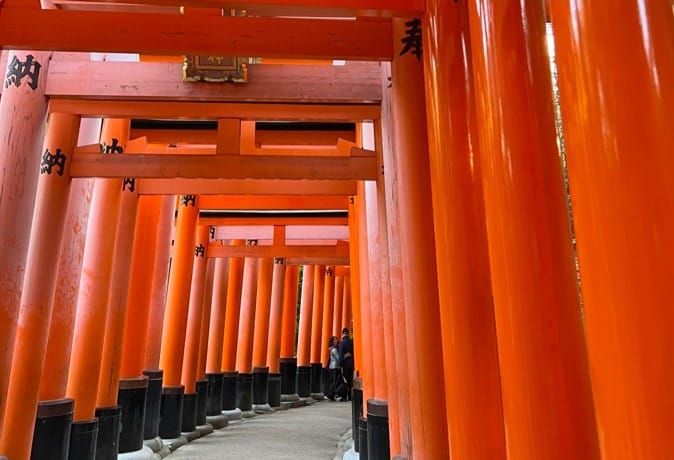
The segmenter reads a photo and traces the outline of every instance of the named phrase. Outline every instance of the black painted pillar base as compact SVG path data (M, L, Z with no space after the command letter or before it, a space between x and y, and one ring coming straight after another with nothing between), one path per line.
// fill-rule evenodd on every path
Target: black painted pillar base
M255 367L253 370L253 397L252 402L256 405L263 405L268 403L269 367Z
M183 395L183 406L181 422L181 431L189 433L196 430L197 393L188 393Z
M322 367L323 367L321 363L311 363L311 376L310 391L313 396L323 396L322 389Z
M268 392L268 402L271 407L280 407L281 397L281 373L269 373Z
M237 399L238 377L238 372L234 371L232 372L227 372L223 373L222 394L222 410L225 411L235 410L237 407Z
M163 377L163 370L150 370L148 369L143 371L143 374L148 377L148 385L146 397L146 404L144 426L144 434L143 439L148 440L158 437L160 417L161 400Z
M223 373L207 373L206 378L208 383L207 392L208 390L207 412L206 411L207 416L216 416L221 415L223 407Z
M98 431L98 419L92 420L73 422L71 426L68 460L95 460Z
M297 394L296 386L297 364L297 359L293 357L287 358L280 358L281 389L281 395L293 395Z
M162 391L159 430L159 436L165 439L174 439L179 437L181 433L184 390L184 386L178 386L164 387Z
M297 366L297 386L296 393L301 397L305 398L310 397L311 393L311 366Z
M121 414L122 410L121 406L117 406L97 408L95 414L98 420L98 433L96 445L96 452L95 456L96 460L116 460L118 456L119 446L119 441L121 426Z
M118 398L118 404L122 407L121 420L122 427L119 439L119 452L123 453L135 451L142 449L143 445L147 390L148 390L148 376L143 376L137 378L121 379L119 383Z
M353 380L353 387L351 396L352 400L352 431L354 434L354 451L361 453L359 438L357 434L359 429L359 420L363 413L363 402L362 379L356 376Z
M368 435L368 420L364 417L360 417L359 420L358 436L359 442L359 460L368 460Z
M31 460L66 460L68 456L71 426L73 415L74 402L71 398L38 402L38 406L31 451Z
M368 458L375 459L388 459L391 457L390 450L389 427L388 422L388 405L386 401L374 399L367 400L367 436Z
M206 420L208 399L208 380L200 380L196 382L196 390L197 396L196 407L196 426L202 426L206 424Z
M253 381L253 373L239 373L238 377L237 398L237 407L243 412L252 411L252 403Z

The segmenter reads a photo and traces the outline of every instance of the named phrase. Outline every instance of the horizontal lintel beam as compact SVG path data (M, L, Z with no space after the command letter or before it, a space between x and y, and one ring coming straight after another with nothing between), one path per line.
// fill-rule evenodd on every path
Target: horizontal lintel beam
M310 210L331 209L348 210L348 197L344 196L314 195L303 196L294 195L247 196L233 195L223 195L219 196L204 196L199 199L199 209L224 210Z
M169 55L181 55L247 56L277 58L364 60L390 60L393 52L391 22L386 20L352 20L195 15L54 10L14 9L3 8L0 14L0 43L3 49L39 49L48 50L135 53L141 50L146 54Z
M215 178L238 179L281 179L374 180L377 176L376 156L330 157L244 155L144 155L140 154L108 155L92 153L78 153L73 156L71 167L71 177L131 177L139 179L144 178Z
M319 226L341 226L348 225L348 221L347 217L304 216L300 217L257 216L255 217L201 217L197 220L199 225L212 226L254 226L295 225L310 226L314 225Z
M242 195L320 195L349 196L357 194L357 182L353 180L293 180L261 179L257 180L245 179L195 179L176 178L172 179L144 179L139 182L139 195L163 195L182 194L205 195L237 194Z
M339 244L331 246L321 245L300 245L264 246L260 245L244 246L239 246L225 245L218 242L208 244L207 257L273 257L296 258L306 257L315 258L335 258L344 259L349 257L349 244Z

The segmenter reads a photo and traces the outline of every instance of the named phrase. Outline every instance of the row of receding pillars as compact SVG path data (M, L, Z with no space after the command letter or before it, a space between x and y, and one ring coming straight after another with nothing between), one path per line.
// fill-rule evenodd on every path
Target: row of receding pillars
M283 258L206 258L210 228L198 224L198 196L138 197L134 182L123 179L70 180L67 157L74 148L80 124L79 116L50 114L43 151L66 156L50 170L42 162L27 259L0 448L9 458L116 459L117 453L141 450L144 439L175 438L206 424L207 416L241 417L241 413L263 412L303 397L322 398L322 369L327 357L328 339L352 321L349 267L304 266L299 335L296 340L297 303L299 266L284 264ZM101 145L126 146L130 124L128 119L104 119L100 137ZM229 244L242 245L242 239Z
M669 287L674 276L674 194L669 176L674 169L674 130L670 129L674 106L671 77L674 73L674 21L670 2L563 0L551 2L569 183L582 287L582 312L579 301L563 181L557 146L542 2L471 0L452 2L430 0L420 28L424 47L419 59L411 52L393 58L390 79L383 77L383 185L365 187L354 202L356 237L352 242L352 281L358 366L364 371L362 384L365 401L388 400L392 454L418 458L576 458L635 459L671 458L674 447L669 428L674 425L672 391L674 372L669 355L674 317ZM416 22L394 19L394 43L407 43ZM16 229L25 209L3 210L3 231ZM6 260L22 256L8 251ZM369 298L371 309L359 308Z

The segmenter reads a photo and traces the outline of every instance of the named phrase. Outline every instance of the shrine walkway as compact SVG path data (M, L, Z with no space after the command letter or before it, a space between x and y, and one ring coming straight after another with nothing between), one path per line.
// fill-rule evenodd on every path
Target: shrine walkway
M351 429L351 404L325 400L305 407L282 410L231 423L227 426L180 448L166 458L170 460L212 460L225 458L235 460L266 460L332 460L341 457L345 435Z

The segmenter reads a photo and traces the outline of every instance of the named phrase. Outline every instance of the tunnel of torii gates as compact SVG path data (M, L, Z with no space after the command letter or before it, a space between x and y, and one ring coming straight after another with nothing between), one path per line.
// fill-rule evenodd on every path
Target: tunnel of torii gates
M30 458L107 458L140 448L144 438L169 438L204 423L204 417L248 411L322 393L320 368L327 358L327 339L348 325L355 340L354 431L360 456L426 459L674 459L674 367L671 357L674 317L671 287L674 276L674 128L674 18L670 1L554 0L548 7L538 0L252 0L246 1L138 0L129 4L63 1L3 0L0 11L3 80L0 117L0 453L13 460ZM260 57L261 63L248 65L248 84L189 83L181 80L180 54ZM545 24L553 28L565 163L560 160ZM115 54L91 53L140 53L138 62L116 62ZM223 7L245 9L248 16L222 16ZM569 224L567 197L573 208L573 228Z

